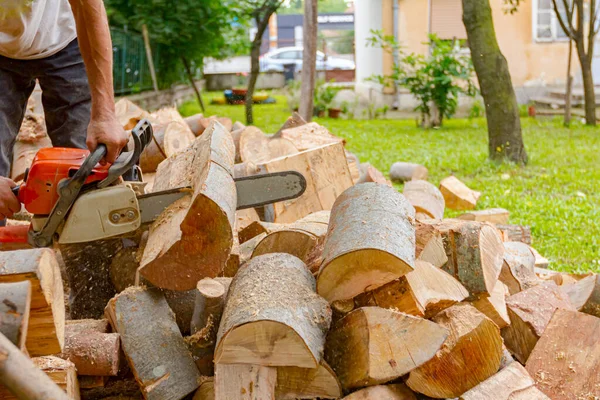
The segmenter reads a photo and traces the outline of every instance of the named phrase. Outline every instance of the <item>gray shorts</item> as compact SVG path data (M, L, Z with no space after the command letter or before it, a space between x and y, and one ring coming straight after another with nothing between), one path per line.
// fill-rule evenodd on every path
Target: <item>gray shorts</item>
M42 90L42 101L48 134L54 147L63 147L86 148L86 132L90 120L91 98L86 71L77 41L76 39L63 50L47 58L36 60L16 60L0 56L0 176L9 176L15 139L23 120L28 100L38 80Z

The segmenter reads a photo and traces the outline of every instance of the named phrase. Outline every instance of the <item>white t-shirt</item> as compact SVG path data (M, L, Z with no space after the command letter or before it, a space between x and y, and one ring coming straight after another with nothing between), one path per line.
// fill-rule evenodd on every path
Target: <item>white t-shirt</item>
M0 0L0 55L11 58L25 60L45 58L54 54L65 48L68 44L76 38L76 28L73 14L68 0Z

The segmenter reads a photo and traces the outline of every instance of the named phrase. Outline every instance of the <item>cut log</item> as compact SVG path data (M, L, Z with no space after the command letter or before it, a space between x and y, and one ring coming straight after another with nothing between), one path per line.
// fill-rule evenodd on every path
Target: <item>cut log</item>
M361 168L360 170L361 165L359 160L357 156L351 152L345 151L346 157L346 158L351 176L354 183L354 184L359 183L361 176Z
M509 297L506 302L511 323L501 331L507 348L522 364L526 363L531 352L544 332L554 312L558 309L575 310L568 299L553 282L545 282Z
M138 384L133 377L128 375L127 377L122 378L116 377L112 377L108 379L103 387L97 387L81 391L82 400L143 400L143 396L141 392Z
M561 286L561 290L568 296L571 302L576 309L583 312L600 318L600 275L594 274L580 280L574 283L568 284Z
M60 357L74 363L76 367L78 375L105 376L116 376L118 372L121 361L120 342L119 334L115 333L106 333L90 330L86 330L80 331L81 327L76 326L72 329L73 324L67 324L65 331L65 342L64 349Z
M507 326L510 322L506 305L506 298L509 294L508 289L504 283L500 281L497 281L495 288L489 296L485 294L480 295L478 299L472 302L473 306L489 318L501 329Z
M333 206L323 253L323 262L318 275L317 288L318 293L330 302L352 298L366 290L373 290L410 272L414 267L415 229L412 224L414 209L403 196L394 189L387 186L373 183L367 183L354 186L342 193Z
M542 268L548 268L549 264L549 260L544 257L532 247L530 245L530 251L534 254L535 260L535 267Z
M229 364L217 364L215 370L214 388L215 400L275 400L275 390L277 379L277 368L255 365Z
M453 210L471 210L475 208L478 200L482 193L470 189L462 182L454 176L450 176L440 181L440 190L444 198L446 207Z
M356 308L355 299L349 299L345 300L334 301L332 304L331 302L332 314L332 323L336 322L351 312ZM367 304L370 305L375 305L373 304Z
M331 134L326 128L314 122L312 122L292 128L285 129L281 131L280 137L291 141L300 152L307 150L312 149L326 145L336 143L344 144L344 140Z
M504 242L505 251L503 265L499 278L507 287L511 295L527 289L536 285L540 282L534 271L535 258L528 245L521 242Z
M341 400L413 400L417 400L417 398L411 390L403 384L391 384L389 385L381 385L368 387L352 393Z
M247 162L243 163L236 163L234 166L234 178L239 178L256 175L261 171L259 169L256 165L251 162Z
M134 128L137 124L141 120L150 116L150 114L138 106L127 99L123 98L115 103L115 111L117 118L124 130L130 130Z
M450 335L438 353L429 361L420 367L412 371L406 383L414 391L436 398L455 398L479 384L497 372L502 358L502 339L499 328L489 319L469 304L458 304L439 313L433 320L442 327L447 328Z
M185 123L186 123L192 132L196 137L202 134L208 125L204 125L204 120L209 120L209 123L212 122L201 113L200 113L184 118Z
M598 335L600 331L600 319L578 312L558 309L554 314L543 335L529 357L526 368L530 374L535 380L538 388L553 400L582 399L592 399L600 397L600 346L598 346Z
M444 242L441 234L433 225L424 223L417 222L415 225L416 247L415 256L419 260L428 262L437 267L440 268L448 262L448 258L444 246Z
M5 283L18 282L28 280L31 284L31 302L26 343L27 350L31 356L36 356L53 354L62 352L64 340L65 309L63 287L58 263L54 251L47 249L32 249L0 253L0 282Z
M240 266L249 261L252 257L253 252L256 247L267 235L266 233L262 233L247 241L240 245L239 251L240 255Z
M212 377L207 378L201 383L192 400L215 400L214 383L214 378Z
M383 184L390 186L392 186L392 183L386 179L382 172L381 172L369 163L362 163L359 167L360 174L359 179L354 183L366 183L371 182Z
M176 120L153 125L154 131L153 139L144 150L140 158L140 166L143 172L147 173L156 171L159 164L167 158L188 147L194 140L194 136L184 122Z
M223 125L228 132L231 132L233 129L233 123L231 119L227 117L217 117L216 120Z
M233 277L237 272L240 266L240 245L237 231L234 227L233 234L233 241L231 250L225 266L221 275L225 277Z
M250 224L246 227L240 230L238 235L240 243L242 244L251 239L263 233L268 234L285 228L284 224L273 223L258 221Z
M344 390L348 391L353 389L385 383L398 378L420 366L432 358L440 348L448 335L448 331L435 323L391 310L374 307L364 307L351 312L333 326L327 338L325 358L336 373Z
M427 318L431 318L441 311L467 298L470 294L457 280L445 272L424 261L416 261L414 270L402 277L370 292L363 293L355 298L355 303L357 307L372 305L390 309L394 309L412 315Z
M277 367L277 384L275 392L275 397L279 400L310 399L318 398L321 399L339 399L342 395L342 388L334 372L323 359L318 368L312 369L293 367Z
M292 142L286 139L280 138L271 138L268 143L268 149L269 159L264 161L263 162L282 157L299 153L298 149L295 146Z
M242 162L250 162L254 164L260 164L271 160L268 146L269 142L269 138L258 128L254 126L248 126L240 133L239 148L240 158Z
M509 211L502 208L493 208L491 209L479 210L466 213L459 216L458 219L475 221L482 222L487 222L495 224L508 224L509 216Z
M196 389L199 384L200 375L179 331L174 316L159 289L145 289L138 287L130 287L110 300L106 308L106 314L114 330L120 334L122 347L132 371L139 384L145 399L151 399L182 398Z
M236 121L232 126L231 131L239 130L244 128L246 127L242 122L238 121Z
M197 332L209 324L209 318L214 325L218 327L220 322L227 295L231 282L231 278L204 278L198 282L196 289L196 296L195 300L194 313L190 323L190 330L192 334Z
M242 230L252 223L255 222L259 222L260 218L258 214L254 208L250 208L248 209L240 210L236 211L236 220L235 227L238 232ZM239 234L238 239L239 241Z
M100 388L104 388L109 378L105 376L78 376L79 386L81 390L88 389Z
M428 180L428 172L427 168L421 165L417 164L402 162L395 162L391 167L389 172L390 178L393 181L406 182L414 179L419 180Z
M293 155L273 160L260 166L261 171L269 173L292 170L297 171L303 175L307 182L307 188L303 195L296 199L275 203L273 209L274 217L273 222L284 223L292 223L311 213L324 210L330 210L338 196L345 190L353 185L352 178L349 171L342 142L316 148Z
M110 269L110 280L118 293L135 284L135 280L138 267L139 267L138 248L134 246L123 248L117 252L111 260Z
M27 113L24 118L19 132L14 143L11 173L10 178L16 182L23 180L26 170L31 167L32 162L39 149L52 147L52 143L46 132L45 122L42 116L31 113Z
M444 215L445 201L440 191L432 184L424 180L413 180L405 183L403 193L406 198L413 206L417 213L423 213L434 219L442 219Z
M169 206L151 226L139 270L141 275L156 286L172 290L192 290L199 280L205 277L216 277L222 273L233 245L233 227L235 219L236 199L235 184L232 177L233 157L233 144L228 132L218 122L214 122L209 129L185 150L164 161L158 169L154 185L156 191L188 186L192 186L192 194L182 198Z
M215 354L215 363L239 363L269 366L294 366L308 368L316 368L321 358L325 339L331 320L331 310L326 302L315 293L315 279L302 261L289 254L277 253L257 257L241 267L231 284L227 301L219 329ZM310 318L298 318L299 315L310 315Z
M20 349L24 351L28 328L31 300L32 294L30 281L21 281L23 282L5 283L0 283L0 333L2 334L16 346Z
M460 400L485 400L489 399L502 400L536 400L549 399L542 393L538 393L536 397L532 395L536 389L535 382L524 367L518 363L511 363L511 364L477 386L460 396ZM526 395L522 391L529 391Z
M45 373L31 360L16 347L4 335L0 334L0 351L3 355L0 358L0 380L3 386L0 386L0 394L3 399L10 398L11 392L17 399L40 400L71 400L75 397L70 397ZM76 383L76 374L73 366L72 372ZM63 363L68 363L63 360L58 359Z
M307 123L297 112L293 112L292 116L287 118L287 119L280 129L275 133L273 137L277 138L281 136L282 131L300 126L307 124Z
M194 304L196 292L195 290L182 291L178 291L163 289L161 290L169 307L175 315L176 322L182 335L186 335L189 334L190 322L192 318L194 310ZM147 282L143 282L144 285L151 287L152 285Z
M496 224L496 227L501 233L502 240L505 242L521 242L526 244L531 245L532 242L531 237L531 230L529 226L514 225Z
M253 253L252 257L258 256L271 253L286 253L294 255L303 261L307 266L311 272L316 273L321 265L324 240L326 235L330 216L330 211L319 211L303 218L283 229L272 232L265 237L256 247Z
M105 333L110 333L111 329L108 319L101 319L97 320L91 319L82 319L80 320L67 320L65 324L65 331L69 331L71 334L77 334L90 332Z

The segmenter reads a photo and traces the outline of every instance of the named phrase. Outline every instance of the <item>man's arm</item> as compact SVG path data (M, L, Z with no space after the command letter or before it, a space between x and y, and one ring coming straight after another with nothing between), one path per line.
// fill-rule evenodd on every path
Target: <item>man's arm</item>
M87 131L87 145L92 152L99 143L106 145L108 151L105 160L110 163L114 162L120 151L127 142L127 136L117 119L115 113L112 70L112 43L105 8L102 0L69 0L75 19L77 30L79 47L86 67L92 98L91 120Z

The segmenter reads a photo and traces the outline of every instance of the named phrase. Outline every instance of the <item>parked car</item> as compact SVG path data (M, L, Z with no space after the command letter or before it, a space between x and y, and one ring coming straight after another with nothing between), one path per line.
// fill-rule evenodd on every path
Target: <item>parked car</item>
M302 65L303 51L303 47L283 47L269 52L260 57L260 63L261 71L270 72L280 72L284 71L284 67L294 63L296 70L300 70ZM353 61L344 59L339 57L327 56L323 53L317 50L317 70L355 70L355 64Z

